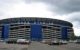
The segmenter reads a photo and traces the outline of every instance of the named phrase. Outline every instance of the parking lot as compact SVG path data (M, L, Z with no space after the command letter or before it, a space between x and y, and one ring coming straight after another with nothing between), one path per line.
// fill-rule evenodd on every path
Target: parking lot
M80 44L69 43L65 45L50 45L52 46L38 42L33 42L29 45L25 44L27 45L15 44L10 44L2 43L1 41L0 46L0 50L80 50Z
M12 44L0 43L0 50L27 50L28 46L29 45L25 45L17 44Z
M80 44L77 44L71 43L63 45L55 45L49 46L51 45L44 44L37 42L31 42L33 43L29 46L29 50L80 50Z

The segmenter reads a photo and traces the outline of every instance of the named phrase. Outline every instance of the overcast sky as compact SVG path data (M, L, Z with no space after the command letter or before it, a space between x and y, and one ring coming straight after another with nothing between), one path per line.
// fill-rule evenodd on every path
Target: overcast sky
M22 17L44 17L51 18L55 19L53 18L57 19L64 20L68 21L72 23L74 27L73 26L75 35L80 36L80 0L0 0L0 20L3 19L7 18Z

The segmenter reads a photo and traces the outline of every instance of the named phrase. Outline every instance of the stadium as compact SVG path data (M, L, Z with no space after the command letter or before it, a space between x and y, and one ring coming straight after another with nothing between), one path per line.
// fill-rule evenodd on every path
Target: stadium
M19 18L12 18L4 19L0 20L0 38L1 40L5 40L16 39L16 40L21 39L25 39L33 41L40 41L47 40L45 41L59 40L66 40L66 41L71 39L71 35L74 34L73 27L73 25L69 22L61 20L56 19L44 18L29 17L23 17Z

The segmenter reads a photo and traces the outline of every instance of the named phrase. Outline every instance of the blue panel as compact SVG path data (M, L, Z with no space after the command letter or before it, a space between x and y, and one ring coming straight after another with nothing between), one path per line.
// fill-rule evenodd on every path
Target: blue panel
M41 25L38 25L34 24L36 25L31 25L31 40L35 40L39 41L42 40L42 29Z
M2 33L2 37L3 39L7 39L8 38L9 30L9 25L3 25Z
M68 38L67 27L62 27L61 31L62 29L61 33L62 31L62 40L67 40Z

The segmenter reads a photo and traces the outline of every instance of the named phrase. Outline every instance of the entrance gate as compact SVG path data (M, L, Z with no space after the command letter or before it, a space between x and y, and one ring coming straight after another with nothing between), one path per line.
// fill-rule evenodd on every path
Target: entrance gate
M35 25L31 25L31 40L36 41L41 41L42 39L42 26L40 25L33 24Z

